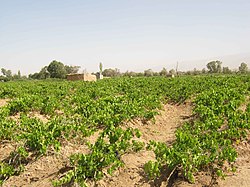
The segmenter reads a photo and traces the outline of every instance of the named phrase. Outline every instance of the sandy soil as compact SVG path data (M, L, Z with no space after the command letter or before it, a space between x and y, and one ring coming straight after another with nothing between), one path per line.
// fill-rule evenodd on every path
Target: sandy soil
M61 150L60 153L56 154L47 155L37 159L25 166L25 171L18 176L14 176L10 178L5 182L3 186L9 187L10 186L17 186L15 187L22 186L32 186L41 187L52 186L52 185L51 181L66 170L69 163L68 157L72 154L75 153L87 153L88 151L87 146L85 145L73 144L68 142L63 145Z
M163 109L157 117L156 115L156 119L155 123L151 122L145 124L139 120L135 120L127 124L128 127L137 128L142 132L141 140L145 142L152 140L170 143L174 140L175 136L174 133L177 128L192 115L192 107L190 103L185 105L174 105L166 104ZM133 153L124 155L121 159L124 161L125 165L126 166L112 176L97 182L98 186L107 187L111 186L114 187L140 186L147 187L157 185L147 180L147 179L144 173L143 165L150 160L155 160L153 151L147 151L145 150L138 153Z
M61 175L66 170L69 163L68 157L73 153L81 152L82 153L87 153L88 149L85 145L74 142L65 142L59 154L51 154L42 157L28 164L25 168L25 170L21 175L12 177L5 182L3 186L36 186L47 187L52 186L51 181ZM174 140L175 136L174 135L175 130L186 121L189 120L192 114L192 105L189 103L181 105L174 105L166 104L156 119L155 123L151 122L147 122L146 124L139 120L133 120L123 125L127 127L138 128L142 133L141 141L147 142L150 140L165 142L170 145ZM113 176L107 176L103 179L97 182L89 183L90 186L113 187L125 187L140 186L144 187L161 186L167 186L166 181L157 181L154 183L148 180L143 171L143 165L150 160L154 160L154 152L144 150L137 153L130 153L122 156L121 159L125 162L125 167L115 172ZM240 186L242 187L249 186L250 182L250 137L249 140L243 142L236 146L239 156L236 162L237 169L237 173L228 173L229 176L224 180L218 180L213 186L223 187L228 186L235 187ZM212 178L204 173L199 173L196 177L196 184L190 184L182 180L181 178L176 180L173 186L178 187L176 186L186 187L184 186L196 187L209 186ZM9 152L14 149L15 146L9 142L0 145L0 158L1 160L8 156ZM88 139L93 144L98 136L98 132L97 132Z
M238 145L237 145L236 149L238 153L238 157L236 161L236 165L237 171L234 173L228 173L228 175L226 178L226 180L219 180L217 185L223 187L221 186L233 187L237 186L242 187L249 187L250 185L250 135L247 140L242 142Z
M4 106L8 103L9 99L0 99L0 107Z
M72 153L81 152L86 153L88 150L85 145L79 145L76 143L72 143L66 142L59 154L54 154L42 157L28 164L25 168L25 171L21 175L12 177L5 182L3 186L51 186L51 180L55 179L63 168L69 163L68 158ZM173 142L175 129L184 122L184 118L191 115L192 107L189 105L171 105L167 104L156 118L156 123L149 122L146 124L138 120L131 121L124 125L128 127L137 128L141 130L143 134L141 138L142 141L147 142L153 140L165 142ZM112 177L107 177L102 180L97 182L96 185L101 186L150 186L150 183L146 179L143 172L143 166L147 161L155 159L153 152L147 151L142 151L138 153L125 154L122 158L125 164L125 167L116 172ZM14 148L10 142L0 149L2 159L10 153ZM88 139L92 144L98 136L98 131ZM33 117L41 118L36 113Z
M4 160L7 156L8 157L11 152L15 150L16 146L15 147L15 143L8 141L4 141L6 142L0 142L0 160Z

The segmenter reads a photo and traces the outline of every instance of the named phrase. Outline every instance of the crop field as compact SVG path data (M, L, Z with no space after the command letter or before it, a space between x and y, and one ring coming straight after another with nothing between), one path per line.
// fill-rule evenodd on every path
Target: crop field
M249 143L250 115L250 76L244 75L230 76L207 76L167 78L163 77L153 77L123 78L106 79L95 82L85 82L79 81L71 82L55 80L33 81L25 81L0 83L0 186L164 186L223 186L234 185L247 186L250 181L249 171L250 147Z

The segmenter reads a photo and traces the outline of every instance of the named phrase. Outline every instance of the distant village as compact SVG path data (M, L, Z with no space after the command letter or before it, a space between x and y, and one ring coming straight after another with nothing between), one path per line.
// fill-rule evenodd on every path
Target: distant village
M95 73L89 73L85 70L83 73L79 73L80 66L73 66L65 65L61 62L54 60L47 66L43 67L40 71L33 74L29 74L28 76L23 76L19 70L17 74L12 74L11 70L8 70L2 67L1 70L0 81L3 82L14 80L24 80L28 79L33 80L52 79L66 79L70 81L78 80L89 81L94 81L99 80L104 78L119 77L123 76L132 77L139 77L144 76L148 77L153 76L158 76L171 77L173 78L177 76L192 75L217 74L244 74L249 73L249 70L247 64L243 62L240 64L237 70L232 70L228 67L223 67L221 61L212 61L207 64L206 67L201 70L195 68L190 71L178 71L178 63L174 70L174 68L168 71L165 67L160 72L156 72L151 69L144 70L144 72L139 72L127 71L122 73L119 69L115 68L116 69L109 68L103 70L103 64L99 62L99 71Z

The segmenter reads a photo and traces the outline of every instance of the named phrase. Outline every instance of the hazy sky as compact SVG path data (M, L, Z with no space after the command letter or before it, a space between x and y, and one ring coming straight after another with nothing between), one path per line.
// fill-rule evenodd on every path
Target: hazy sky
M159 69L163 67L174 68L178 60L180 70L206 67L207 59L224 60L222 65L228 65L232 67L238 67L242 60L249 64L250 56L250 0L144 0L0 0L0 67L11 69L14 73L20 70L25 74L33 73L38 71L53 60L57 60L69 65L79 65L90 72L98 70L99 62L103 62L104 68L118 68L122 71L131 70L140 71L150 68Z

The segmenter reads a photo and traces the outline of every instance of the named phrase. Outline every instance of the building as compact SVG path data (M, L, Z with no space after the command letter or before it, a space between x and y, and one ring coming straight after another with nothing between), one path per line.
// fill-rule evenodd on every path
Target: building
M97 77L96 79L96 75L93 75L88 73L84 73L82 74L68 74L67 76L67 80L74 81L78 80L89 81L96 81Z

